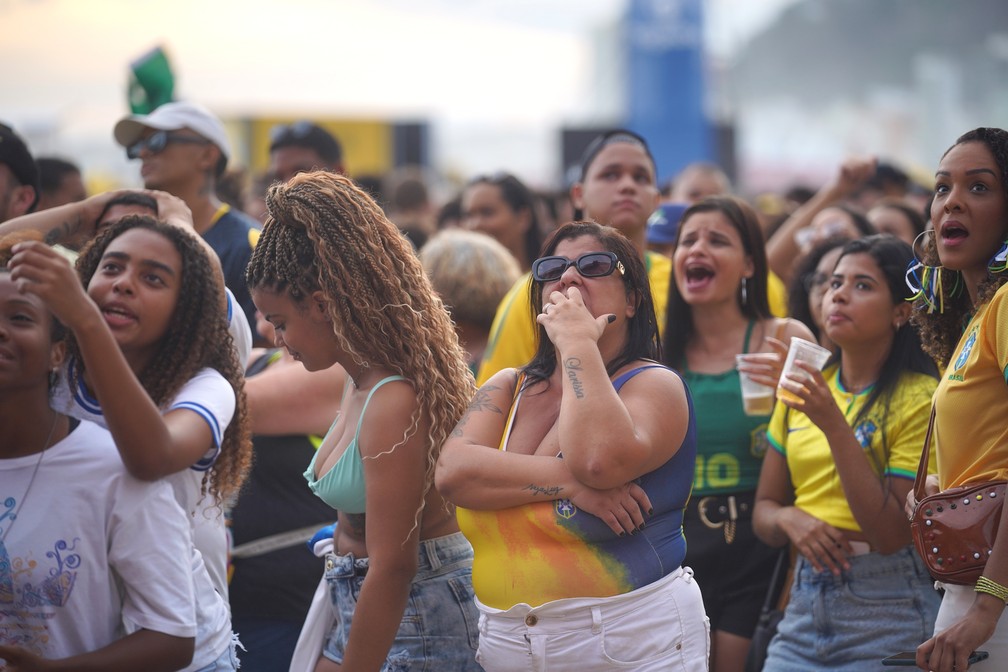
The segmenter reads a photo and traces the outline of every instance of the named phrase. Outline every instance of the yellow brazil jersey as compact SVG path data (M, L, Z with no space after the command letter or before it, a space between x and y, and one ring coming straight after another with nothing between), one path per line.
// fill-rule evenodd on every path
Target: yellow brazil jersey
M536 350L537 325L533 321L529 299L530 274L525 274L511 288L499 305L491 328L490 337L480 367L477 384L482 385L494 374L503 369L521 367L531 360ZM669 258L653 252L647 252L645 259L659 330L664 329L669 286L672 266Z
M777 403L766 432L771 446L785 457L795 491L795 506L837 528L860 531L860 527L853 515L847 502L829 445L823 432L802 412ZM884 400L877 401L873 409L853 427L855 437L880 476L894 476L914 479L928 425L930 402L937 383L935 379L924 374L904 372L893 389L888 414L883 420ZM839 375L839 364L834 364L823 372L834 399L849 422L853 422L870 393L871 388L856 394L844 391Z
M1008 284L1000 288L989 303L980 307L965 329L935 394L935 432L936 456L942 489L969 483L1008 478L1008 373Z

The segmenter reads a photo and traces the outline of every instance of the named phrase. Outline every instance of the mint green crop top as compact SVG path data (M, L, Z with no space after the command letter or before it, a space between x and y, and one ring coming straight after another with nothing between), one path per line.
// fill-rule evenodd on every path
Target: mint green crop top
M358 440L362 422L372 396L381 386L388 382L406 379L402 376L389 376L377 382L367 396L359 418L353 441L348 445L336 464L318 479L314 479L317 451L313 457L304 475L312 492L333 508L345 513L360 514L365 512L366 492L362 459L359 451Z

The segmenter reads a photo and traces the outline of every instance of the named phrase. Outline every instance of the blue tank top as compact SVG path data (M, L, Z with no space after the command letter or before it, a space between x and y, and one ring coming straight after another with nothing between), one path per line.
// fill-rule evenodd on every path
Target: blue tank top
M366 492L363 465L358 443L359 434L367 407L374 393L383 385L388 382L407 379L398 375L387 377L377 382L367 396L360 415L353 440L348 444L344 452L333 467L316 480L314 476L318 450L314 455L304 475L312 492L333 508L345 513L360 514L365 512ZM331 426L326 438L333 431Z

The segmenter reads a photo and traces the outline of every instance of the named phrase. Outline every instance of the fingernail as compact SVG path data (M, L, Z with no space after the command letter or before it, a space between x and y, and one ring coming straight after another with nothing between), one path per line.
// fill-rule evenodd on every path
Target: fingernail
M612 323L616 321L616 315L612 314L610 314L607 319L608 321L608 323Z
M622 537L626 536L626 532L624 531L620 531L618 536L621 537Z
M653 515L653 508L650 508L647 513L648 513L649 516Z
M638 531L643 530L643 529L645 526L645 522L642 522L637 528Z

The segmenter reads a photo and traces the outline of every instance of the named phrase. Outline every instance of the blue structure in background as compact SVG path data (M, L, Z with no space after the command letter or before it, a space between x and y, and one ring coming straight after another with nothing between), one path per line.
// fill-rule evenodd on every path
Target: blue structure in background
M630 0L624 30L624 42L627 53L627 127L646 138L656 158L659 180L669 180L690 161L715 161L714 134L704 109L705 91L705 74L703 52L702 0Z

